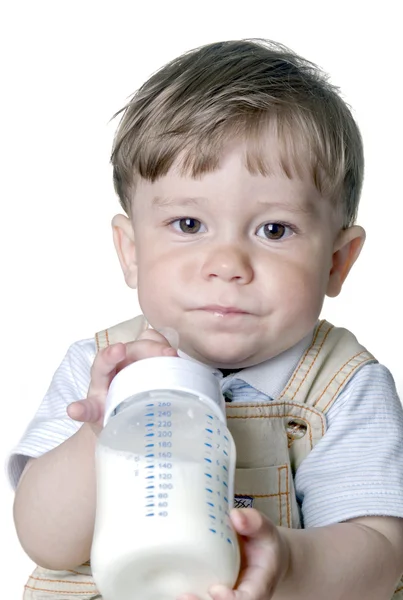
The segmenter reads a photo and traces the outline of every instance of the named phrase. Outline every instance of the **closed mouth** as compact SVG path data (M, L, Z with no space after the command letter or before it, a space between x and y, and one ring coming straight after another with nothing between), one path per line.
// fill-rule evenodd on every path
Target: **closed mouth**
M197 309L200 310L222 316L239 315L245 315L249 314L248 312L243 310L236 307L231 307L216 305L210 305L204 306Z

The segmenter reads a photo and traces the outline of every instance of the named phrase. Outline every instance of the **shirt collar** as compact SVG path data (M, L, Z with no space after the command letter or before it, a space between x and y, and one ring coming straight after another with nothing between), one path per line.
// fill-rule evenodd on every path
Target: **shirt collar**
M217 369L211 369L214 374L225 382L225 388L228 388L230 383L234 378L243 381L255 389L274 399L279 396L287 383L298 364L303 354L312 342L314 330L313 330L295 345L278 355L257 365L247 367L236 373L230 375L224 378L221 372ZM178 355L183 358L195 360L179 350Z

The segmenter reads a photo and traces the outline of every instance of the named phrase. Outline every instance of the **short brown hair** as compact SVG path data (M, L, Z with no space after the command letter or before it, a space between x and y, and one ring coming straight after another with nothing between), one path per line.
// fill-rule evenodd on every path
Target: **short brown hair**
M267 131L267 123L275 127L281 146L281 165L285 173L291 177L293 169L308 168L316 187L331 198L342 211L344 228L355 222L362 183L364 166L362 142L359 130L347 105L319 67L279 44L261 39L214 43L190 51L170 62L153 75L133 96L130 101L118 114L123 113L114 141L112 156L114 186L124 210L129 214L136 181L140 177L153 181L166 174L180 154L183 172L196 177L217 168L223 147L232 139L242 137L248 141L247 165L250 171L266 174L270 171L267 158L259 154L259 140Z

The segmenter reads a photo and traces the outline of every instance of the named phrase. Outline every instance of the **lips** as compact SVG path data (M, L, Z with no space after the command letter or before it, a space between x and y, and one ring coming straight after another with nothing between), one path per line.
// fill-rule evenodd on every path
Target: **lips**
M210 305L201 307L197 310L203 310L201 311L209 312L214 314L226 316L227 315L237 315L248 314L248 312L241 309L237 307L228 306L214 305Z

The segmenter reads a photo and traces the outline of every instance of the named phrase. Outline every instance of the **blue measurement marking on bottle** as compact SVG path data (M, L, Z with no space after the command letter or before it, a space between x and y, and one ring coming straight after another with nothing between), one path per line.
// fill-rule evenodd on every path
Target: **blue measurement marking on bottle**
M156 434L152 433L148 433L144 435L146 436L144 437L152 437Z
M213 416L206 413L206 416L211 419L215 418Z
M208 447L212 448L212 444L205 442L204 445Z
M232 546L232 542L230 538L227 538L227 542L231 544Z
M228 458L228 454L223 448L223 452L225 456L226 455Z
M228 487L228 486L226 482L226 481L223 480L223 484L227 489Z
M227 473L228 471L228 470L226 466L224 465L223 464L223 468Z
M148 423L147 422L146 427L154 427L155 424L153 423Z
M210 433L213 433L213 430L208 428L205 428L205 432L206 431Z
M209 488L205 488L206 491L210 493L213 493L213 490Z
M149 413L144 416L146 417L154 417L155 415L155 413Z
M144 468L148 469L152 469L156 466L154 465L148 465Z
M212 463L212 460L208 458L205 457L204 460L209 463Z
M228 502L228 501L227 497L224 496L224 500L227 504Z
M150 475L145 478L147 479L155 479L155 476L154 475Z
M212 528L209 529L209 531L213 532L211 533L216 533L216 530Z
M153 503L149 503L151 504L147 504L146 507L146 508L150 508L155 506L155 504Z
M150 513L145 515L147 516L145 517L153 517L154 515L154 513Z
M149 448L153 447L156 445L153 443L149 443L151 444L148 444L144 447Z
M229 438L225 435L223 436L226 441L229 442Z
M214 507L215 506L214 503L210 502L207 502L207 506L208 504L209 506Z
M212 519L216 520L216 516L215 516L211 514L209 514L209 517Z
M154 404L147 404L146 406L147 408L152 407L154 407Z
M156 456L153 454L148 454L147 453L146 458L151 458Z
M212 478L212 475L208 473L205 473L206 476L210 478Z
M152 499L156 496L153 494L146 496L146 499Z

